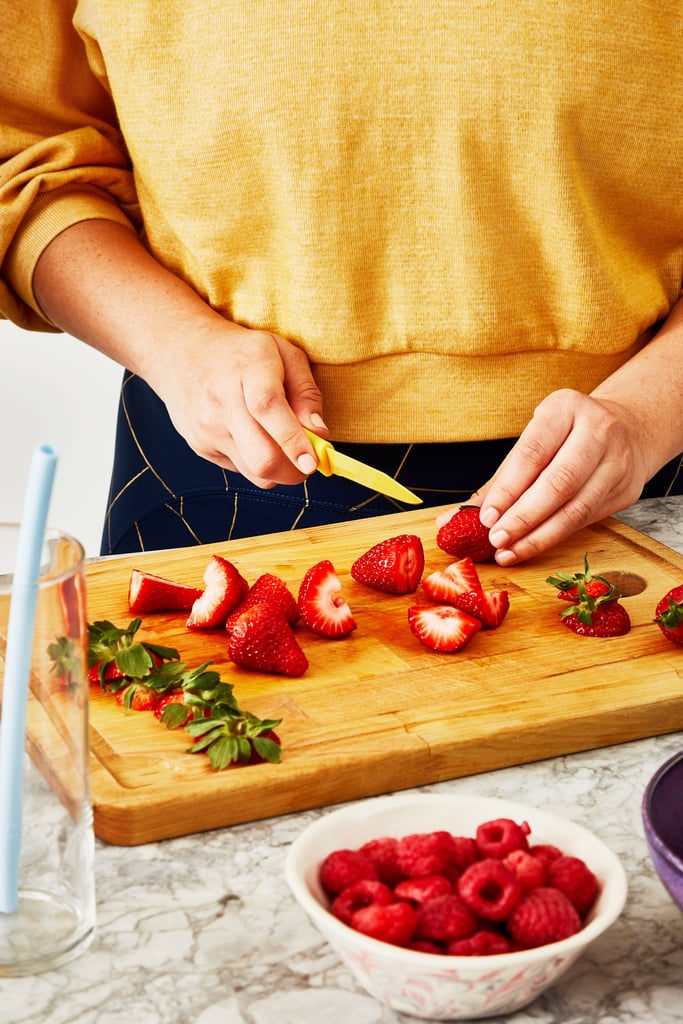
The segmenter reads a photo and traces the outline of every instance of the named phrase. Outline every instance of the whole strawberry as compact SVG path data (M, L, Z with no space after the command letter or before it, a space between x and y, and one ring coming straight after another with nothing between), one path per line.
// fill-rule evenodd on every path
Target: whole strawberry
M579 635L605 638L624 635L629 632L631 625L630 617L625 607L616 598L618 593L612 586L609 592L597 597L589 597L582 581L577 584L579 598L576 604L569 605L561 614L563 624Z
M655 621L666 638L675 644L683 646L683 583L668 591L657 604L655 612Z
M257 671L297 677L301 675L308 669L308 661L295 636L293 629L281 610L264 602L252 606L242 613L234 623L229 640L229 655L231 660L242 667Z
M489 530L479 521L480 510L478 506L470 505L463 505L454 514L449 521L438 530L436 541L438 547L457 559L470 558L476 563L486 562L494 556L495 549L489 540Z
M578 583L581 582L587 595L593 599L610 593L613 589L612 585L604 577L594 576L590 570L587 552L584 556L584 571L571 574L560 570L555 576L547 577L546 582L558 589L558 598L569 601L575 601L579 599Z

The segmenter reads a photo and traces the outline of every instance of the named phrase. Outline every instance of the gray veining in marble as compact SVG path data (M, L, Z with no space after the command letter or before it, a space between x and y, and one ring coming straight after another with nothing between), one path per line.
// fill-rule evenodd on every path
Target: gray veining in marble
M363 992L290 896L282 871L287 848L302 827L326 811L316 810L128 849L97 842L96 865L98 904L97 936L90 950L68 967L34 978L0 980L0 1024L348 1024L410 1024L411 1019L386 1009ZM526 1009L503 1019L513 1024L680 1024L683 1020L683 915L667 896L649 861L641 826L640 805L644 786L657 765L683 746L683 734L678 733L427 786L423 790L500 796L536 805L576 820L596 832L623 860L631 886L624 915L556 985ZM653 499L621 514L625 521L683 553L683 499Z

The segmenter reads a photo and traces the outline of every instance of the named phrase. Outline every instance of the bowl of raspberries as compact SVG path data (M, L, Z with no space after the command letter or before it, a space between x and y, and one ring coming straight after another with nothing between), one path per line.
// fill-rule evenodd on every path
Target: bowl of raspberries
M511 1013L528 1004L563 974L595 939L614 923L625 905L628 881L620 861L600 839L584 827L540 809L497 798L417 793L374 798L347 805L320 817L297 837L287 854L286 879L295 898L360 983L374 997L397 1012L427 1020L464 1020Z

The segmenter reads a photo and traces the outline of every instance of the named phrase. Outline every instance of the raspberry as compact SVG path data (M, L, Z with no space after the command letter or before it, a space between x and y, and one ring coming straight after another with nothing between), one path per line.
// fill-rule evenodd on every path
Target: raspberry
M443 945L423 939L413 939L408 944L406 948L416 951L432 954L443 955L445 951Z
M510 819L500 818L481 824L476 831L476 844L481 857L492 857L502 859L513 850L519 849L528 850L527 836L531 829L525 821L521 826Z
M501 954L511 952L511 944L507 938L499 933L485 930L481 930L465 938L449 943L446 951L448 955L463 956L481 956Z
M471 837L457 836L453 836L454 850L454 860L457 868L461 871L479 859L479 853L475 839Z
M398 853L398 840L393 837L382 837L367 842L360 848L360 852L370 858L375 865L380 880L386 884L392 886L402 880L404 876L399 867L397 859Z
M362 879L377 880L377 869L370 859L358 851L343 849L330 853L323 862L320 869L320 882L329 895L337 895L350 885Z
M554 860L562 855L562 851L557 847L551 844L538 844L530 847L529 852L535 857L543 861L548 866Z
M452 884L442 875L434 875L400 881L394 888L394 896L399 899L406 900L414 904L420 905L439 896L452 892Z
M486 858L468 867L458 881L458 893L474 913L486 920L503 921L519 901L522 895L522 887L517 875L500 861L493 858Z
M445 831L437 831L430 833L406 835L398 841L397 860L398 866L405 876L411 878L439 874L444 874L455 858L455 845L452 835Z
M356 911L351 920L351 926L358 931L381 941L401 946L407 945L412 939L414 935L418 917L417 912L409 903L401 901L382 906L377 903L372 904Z
M565 895L574 906L581 916L592 906L598 891L598 880L582 859L576 857L563 855L553 860L548 869L547 884L557 889Z
M534 856L530 852L523 850L514 850L502 860L505 865L515 872L521 883L524 891L528 892L543 885L546 879L547 867L543 860Z
M462 900L454 893L435 897L423 904L420 908L416 934L418 938L447 942L466 937L474 933L478 927L478 922L475 916Z
M534 890L523 898L512 911L507 922L507 930L513 940L527 948L536 947L561 940L581 930L581 921L578 913L567 897L556 888L542 887Z
M394 901L392 891L389 887L378 881L367 879L361 879L345 888L333 901L330 908L332 913L346 924L350 924L354 913L361 908L376 903L382 905L387 905Z

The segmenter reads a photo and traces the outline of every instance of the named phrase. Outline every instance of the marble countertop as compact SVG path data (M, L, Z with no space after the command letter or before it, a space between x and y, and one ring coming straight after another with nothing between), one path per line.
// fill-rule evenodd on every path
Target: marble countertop
M132 848L96 844L97 933L91 948L67 967L32 978L0 979L0 1024L344 1024L409 1024L412 1019L385 1008L363 992L290 895L282 874L287 848L302 828L325 812L321 809ZM683 746L683 732L426 786L421 790L505 797L542 807L580 822L598 834L623 861L629 880L629 896L624 913L555 986L522 1011L504 1018L512 1024L680 1024L683 1020L683 918L654 873L642 833L640 806L644 786L657 766ZM644 500L619 517L683 554L683 498Z

